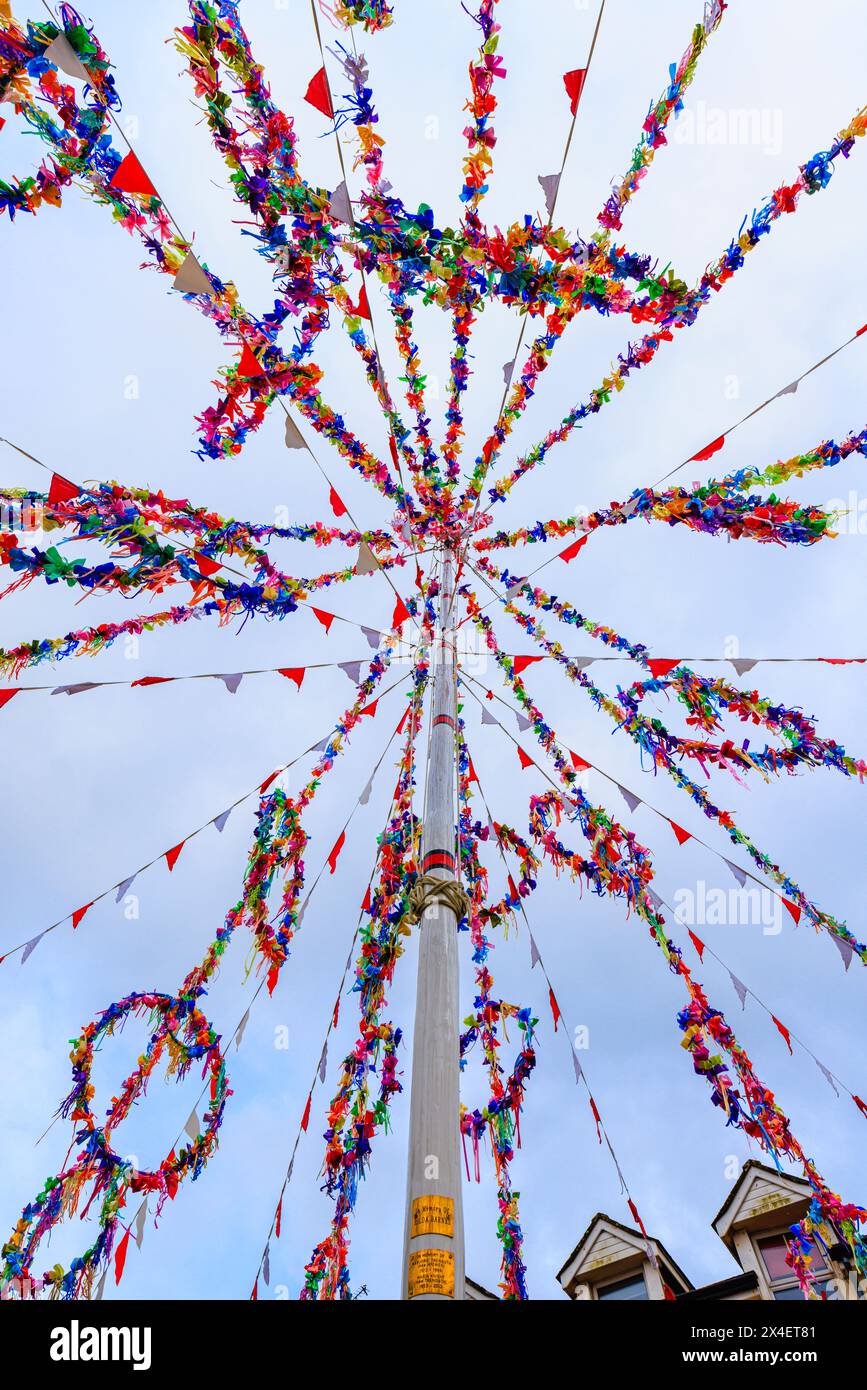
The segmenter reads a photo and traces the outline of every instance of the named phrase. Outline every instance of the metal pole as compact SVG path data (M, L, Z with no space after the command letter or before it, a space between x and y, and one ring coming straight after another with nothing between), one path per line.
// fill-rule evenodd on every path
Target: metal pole
M459 971L456 915L450 906L440 901L426 908L419 924L419 953L411 1087L408 1171L402 1297L425 1300L464 1299L464 1245L459 1115ZM456 703L454 599L455 563L451 549L442 551L440 624L434 649L432 705L421 873L453 881L459 876L456 858Z

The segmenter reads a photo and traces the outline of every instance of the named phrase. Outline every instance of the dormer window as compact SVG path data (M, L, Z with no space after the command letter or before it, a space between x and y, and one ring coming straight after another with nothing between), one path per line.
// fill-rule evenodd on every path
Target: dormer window
M758 1239L756 1243L774 1301L803 1300L803 1293L793 1271L785 1261L788 1250L788 1232L785 1231ZM811 1270L815 1277L815 1292L819 1295L824 1294L827 1299L835 1299L835 1290L828 1266L819 1249L815 1247L811 1252Z
M646 1283L643 1274L639 1273L612 1283L596 1285L596 1296L598 1300L648 1300L649 1296Z

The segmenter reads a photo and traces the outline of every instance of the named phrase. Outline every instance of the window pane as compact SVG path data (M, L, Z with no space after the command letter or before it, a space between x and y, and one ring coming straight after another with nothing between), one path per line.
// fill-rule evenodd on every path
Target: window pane
M774 1236L759 1241L759 1247L766 1269L771 1280L791 1278L793 1273L791 1269L786 1263L786 1242L782 1236Z
M640 1274L617 1283L598 1288L597 1295L599 1299L636 1300L646 1300L648 1296L644 1278Z
M786 1238L781 1235L759 1239L758 1244L769 1278L773 1281L781 1279L789 1280L794 1277L792 1269L786 1264ZM810 1268L816 1277L827 1272L827 1264L819 1248L816 1244L810 1252L811 1263Z
M794 1284L783 1288L777 1288L773 1290L773 1297L775 1301L784 1301L799 1300L803 1301L804 1296L798 1285Z

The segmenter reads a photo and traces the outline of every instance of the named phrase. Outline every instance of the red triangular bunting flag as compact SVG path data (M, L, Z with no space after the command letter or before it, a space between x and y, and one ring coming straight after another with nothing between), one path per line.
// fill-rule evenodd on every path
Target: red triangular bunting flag
M378 697L359 711L359 717L366 716L374 717L376 712L378 701Z
M699 960L703 962L703 953L706 945L689 929L687 929L691 940L699 957Z
M251 1296L251 1301L258 1301L258 1275L255 1281L253 1289Z
M522 748L518 745L518 754L522 769L525 770L533 765L533 759L526 754Z
M73 929L76 929L93 903L91 902L76 910L72 915L72 923Z
M400 627L410 616L409 610L401 597L398 594L392 618L392 627L396 629Z
M411 706L409 704L404 712L396 729L396 733L398 734L402 733L411 710Z
M549 1001L553 1018L555 1033L558 1028L558 1022L561 1016L560 1010L552 988L549 985Z
M568 563L575 558L582 547L587 543L588 535L584 535L560 552L558 558Z
M359 296L358 303L354 308L355 315L370 321L371 317L367 294L366 287L363 282Z
M669 819L670 824L679 844L682 845L692 838L692 834L673 821Z
M270 968L267 979L267 987L269 996L273 995L273 991L276 986L279 975L279 965L275 963Z
M123 192L146 196L158 196L157 192L135 154L131 150L122 160L109 182L109 186Z
M692 461L703 462L708 460L724 446L725 440L725 435L721 435L691 457L688 461Z
M247 378L256 377L264 374L264 369L256 356L245 341L242 350L241 357L238 364L238 371L241 376Z
M73 483L61 475L53 473L48 494L48 505L55 505L61 502L71 500L80 494L80 489Z
M308 1096L304 1112L301 1123L301 1128L303 1132L307 1131L310 1115L312 1095L312 1091Z
M313 606L312 611L314 615L328 633L333 622L335 615L318 609Z
M520 896L511 874L507 874L508 885L510 896L514 899L518 899Z
M867 1118L867 1104L858 1096L853 1094L852 1098L861 1112Z
M164 854L169 870L172 871L180 855L186 841L181 842Z
M19 693L19 689L10 689L6 690L0 690L0 710Z
M670 659L648 659L648 665L654 678L659 679L665 676L679 664L679 659L671 660Z
M335 872L337 860L344 845L346 836L344 829L340 834L333 848L328 857L328 863L331 874Z
M130 1236L130 1231L128 1228L115 1251L115 1277L116 1285L120 1283L124 1268Z
M362 911L369 912L371 905L371 891L370 884L368 884L361 907Z
M217 561L212 558L198 552L194 552L194 558L201 574L207 578L218 572L222 567L221 562Z
M801 908L783 896L782 901L796 924L798 924L801 916Z
M663 1281L664 1299L668 1301L676 1301L676 1296L675 1294L668 1284Z
M396 468L399 468L398 452L396 442L393 435L389 435L389 447L392 460Z
M586 69L576 69L568 72L563 75L564 84L570 100L570 107L572 115L576 115L586 75Z
M471 758L468 757L468 785L474 783L478 783L478 779Z
M325 68L323 65L309 82L304 99L328 118L333 120L334 112Z
M645 1236L647 1235L643 1222L632 1199L628 1197L628 1205L633 1218L640 1229Z
M340 1006L340 996L338 995L334 1008L332 1020L332 1029L336 1029L338 1025Z
M306 668L279 668L279 674L294 682L300 691L302 684L304 677Z
M331 485L330 490L330 505L335 517L338 518L346 514L347 510L335 488Z
M598 1138L600 1144L602 1143L601 1122L601 1118L594 1099L591 1094L589 1097L589 1101L596 1125Z
M525 670L530 665L543 660L542 656L515 656L513 659L513 669L516 676Z
M777 1017L772 1014L772 1020L782 1036L783 1036L789 1051L792 1055L792 1049L789 1030L783 1025Z
M278 1240L280 1238L282 1217L282 1194L278 1203L275 1221L275 1235Z
M576 771L585 771L590 769L590 764L573 751L570 749L570 756L572 761L573 767Z
M173 681L175 677L161 677L149 676L137 679L131 683L131 688L151 686L160 683L165 683Z
M264 794L274 782L280 774L278 770L271 774L264 780L259 789L260 794Z

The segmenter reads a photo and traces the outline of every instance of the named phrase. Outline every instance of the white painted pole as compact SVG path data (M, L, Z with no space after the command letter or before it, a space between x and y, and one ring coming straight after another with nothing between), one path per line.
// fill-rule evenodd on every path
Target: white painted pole
M402 1297L428 1300L464 1299L464 1246L459 1109L459 978L457 922L454 910L441 901L426 909L418 926L419 952L411 1085L408 1172ZM456 690L454 601L455 565L453 553L447 549L442 552L440 623L434 648L432 706L421 872L450 881L459 877L456 856Z

